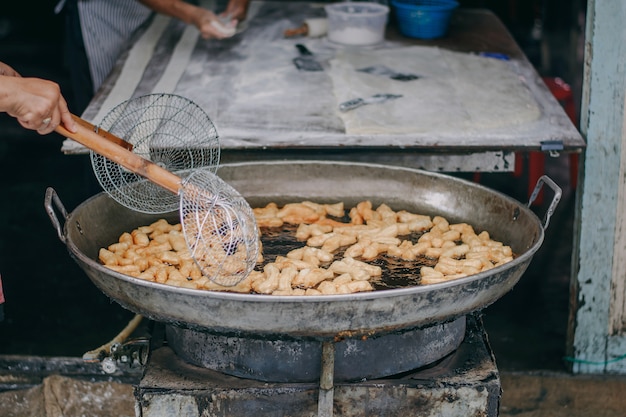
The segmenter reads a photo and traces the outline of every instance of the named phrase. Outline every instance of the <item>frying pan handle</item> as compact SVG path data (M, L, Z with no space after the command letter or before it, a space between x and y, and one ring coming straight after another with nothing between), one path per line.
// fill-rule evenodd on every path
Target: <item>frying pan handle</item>
M547 184L554 192L554 196L544 216L543 222L543 226L544 230L548 227L550 219L556 209L556 207L560 200L562 195L562 190L555 182L545 175L544 175L539 178L529 199L527 206L530 207L537 197L541 189L543 184Z
M56 214L55 209L59 211L62 215L64 220L68 218L68 213L55 190L51 186L46 189L44 204L47 213L54 227L57 231L57 234L60 240L65 244L67 239L63 233L62 226Z

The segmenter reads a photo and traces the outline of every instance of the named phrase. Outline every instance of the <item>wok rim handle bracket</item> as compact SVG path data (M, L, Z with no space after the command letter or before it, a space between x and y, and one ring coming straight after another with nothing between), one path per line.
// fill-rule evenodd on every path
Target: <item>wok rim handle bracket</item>
M527 206L529 209L537 197L544 184L548 185L553 191L554 195L544 216L542 223L544 230L546 230L549 224L551 218L554 213L562 195L562 189L551 179L546 175L544 175L539 178L531 195L527 204Z
M63 217L63 219L68 219L68 213L65 207L61 201L55 189L51 187L46 188L44 204L47 213L51 221L54 228L56 229L59 239L65 244L67 240L65 235L63 234L63 230L56 211L54 210L58 210Z

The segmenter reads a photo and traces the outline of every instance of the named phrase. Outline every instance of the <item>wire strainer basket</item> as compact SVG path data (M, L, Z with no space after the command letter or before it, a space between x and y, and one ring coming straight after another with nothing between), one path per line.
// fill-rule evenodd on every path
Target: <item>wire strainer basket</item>
M130 99L118 105L108 112L98 127L132 144L134 153L185 179L197 169L202 169L215 173L219 165L220 151L217 130L207 114L196 104L186 98L171 94L150 94ZM91 150L91 163L98 182L111 197L121 204L137 212L156 214L171 212L179 208L179 197L105 157Z
M200 170L194 172L182 181L180 193L180 218L183 232L192 257L200 268L204 276L223 286L233 286L248 276L256 264L259 248L259 234L253 210L242 196L235 189L211 172Z

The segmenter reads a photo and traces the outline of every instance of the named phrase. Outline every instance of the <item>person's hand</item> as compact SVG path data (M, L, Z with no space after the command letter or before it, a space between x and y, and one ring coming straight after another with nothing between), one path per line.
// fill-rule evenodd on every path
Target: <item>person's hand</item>
M220 19L212 12L206 9L199 7L198 10L192 22L198 29L202 38L205 39L212 39L210 38L222 39L230 37L234 35L236 30L237 21L233 19L224 22Z
M174 17L188 24L194 25L200 32L201 37L205 39L212 39L210 38L223 39L233 36L236 32L236 26L239 20L245 18L247 11L247 7L249 0L230 0L227 8L219 17L211 11L204 8L185 1L177 0L137 0L151 9L159 13Z
M17 72L15 76L0 76L0 111L3 111L16 118L21 125L25 128L37 131L40 135L47 134L55 130L58 125L62 123L66 129L72 132L76 132L76 126L67 106L66 101L61 93L59 85L54 82L37 78L21 78Z

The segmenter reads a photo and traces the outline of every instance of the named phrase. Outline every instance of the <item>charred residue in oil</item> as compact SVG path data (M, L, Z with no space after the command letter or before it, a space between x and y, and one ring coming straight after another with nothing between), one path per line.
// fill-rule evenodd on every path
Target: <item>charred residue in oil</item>
M284 256L292 250L303 247L305 243L299 240L294 236L298 226L288 224L284 224L282 227L262 228L262 234L261 239L264 262L256 266L256 270L262 270L264 266L268 263L274 262L278 256Z
M370 263L380 266L383 272L379 278L370 281L376 290L400 288L418 285L420 284L420 268L423 266L435 267L436 260L422 256L417 257L415 260L405 260L398 258L385 255L382 255Z
M370 281L375 290L381 290L403 288L420 284L420 267L425 266L435 267L436 260L419 255L415 260L406 260L386 255L380 255L373 260L366 262L380 267L382 271L381 276L375 278ZM291 251L305 246L306 242L300 241L295 237L297 225L285 224L280 227L262 228L262 246L264 262L257 264L256 269L262 271L265 265L275 261L278 256L284 256ZM415 243L423 233L414 233L402 237ZM335 253L335 259L341 259L347 247L341 247ZM330 266L329 262L320 266L326 268Z

